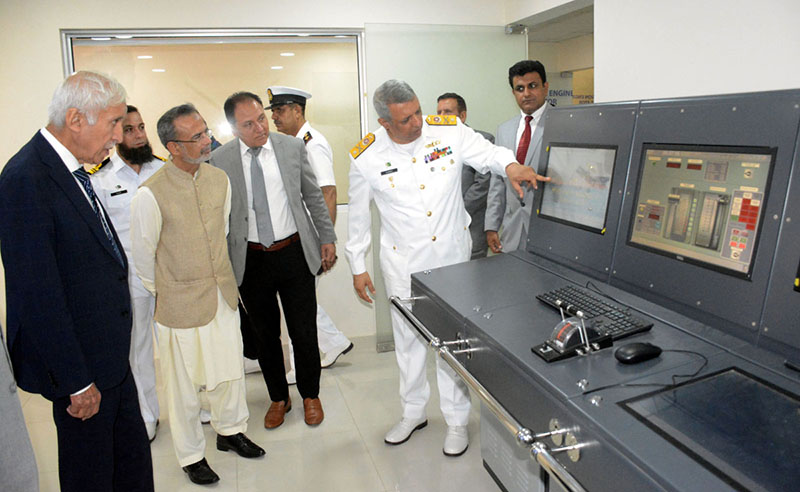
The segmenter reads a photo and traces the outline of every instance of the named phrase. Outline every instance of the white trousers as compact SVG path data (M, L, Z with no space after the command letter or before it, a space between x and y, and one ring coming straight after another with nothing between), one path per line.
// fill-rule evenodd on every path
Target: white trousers
M426 362L428 347L424 340L396 309L390 308L396 356L400 377L399 391L404 419L419 419L426 415L425 408L430 395L430 388L426 374ZM436 356L437 374L437 381L440 399L440 408L448 426L467 426L471 404L467 386L449 366ZM410 281L397 279L384 275L388 296L410 297Z
M133 297L131 301L133 322L131 337L131 342L129 358L131 370L136 385L140 409L144 422L154 424L159 417L159 408L157 396L154 356L154 343L153 320L155 299L152 295L145 297Z
M316 318L317 326L318 345L322 353L326 353L334 349L349 346L350 341L342 332L338 330L333 321L322 307L321 305L317 304L317 314ZM290 339L288 343L289 351L289 357L291 370L295 371L295 365L293 347ZM316 285L318 286L320 277L316 276Z
M241 356L242 348L238 311L228 307L218 289L218 312L210 324L198 328L174 329L155 323L158 332L159 352L173 444L180 467L197 462L204 457L206 444L199 416L201 405L201 392L205 393L210 407L212 428L220 435L227 436L246 431L249 414L246 399L246 390Z

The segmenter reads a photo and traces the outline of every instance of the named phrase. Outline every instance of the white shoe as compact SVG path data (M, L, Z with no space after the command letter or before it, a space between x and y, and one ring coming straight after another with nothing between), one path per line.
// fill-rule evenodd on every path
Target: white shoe
M211 421L211 415L209 411L204 409L201 409L199 415L200 420L202 424L209 424Z
M155 422L145 422L145 426L148 438L152 443L156 436L159 423L157 419Z
M467 450L469 442L467 428L466 426L448 426L443 448L443 452L445 455L454 457L462 455Z
M286 373L286 378L288 385L295 385L296 383L296 374L295 370L290 370L290 371Z
M406 442L414 431L424 428L427 424L427 418L423 416L421 419L412 419L402 418L386 435L384 440L387 444L398 445Z
M326 353L321 362L321 367L326 368L331 367L337 360L340 356L345 354L352 350L354 346L352 342L349 342L349 344L345 346L334 349Z

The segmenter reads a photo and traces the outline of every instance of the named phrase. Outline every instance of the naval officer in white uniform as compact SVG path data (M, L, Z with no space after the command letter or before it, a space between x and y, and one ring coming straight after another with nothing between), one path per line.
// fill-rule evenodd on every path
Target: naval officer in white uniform
M546 180L530 169L517 164L511 150L495 146L451 115L423 116L415 93L404 81L388 80L376 90L373 100L381 128L366 137L351 150L348 239L346 253L353 274L356 293L367 302L372 302L366 290L375 291L365 265L365 257L370 245L370 201L374 200L381 218L380 247L381 266L388 295L406 297L410 296L410 274L421 270L441 267L469 260L471 251L470 219L465 209L461 192L461 165L468 164L481 173L491 171L506 177L522 196L520 184ZM400 314L392 311L392 320L395 349L400 375L400 396L403 409L402 418L384 437L387 444L402 444L414 431L428 425L425 407L431 391L425 375L426 345ZM466 451L468 444L467 424L470 406L468 390L449 367L437 360L437 375L441 409L448 427L443 448L444 455L459 456Z
M281 86L272 86L267 90L273 122L279 132L302 139L305 145L311 167L316 177L332 221L335 225L337 195L333 164L333 152L325 136L312 127L305 118L306 101L312 97L310 93L296 88ZM317 303L317 313L316 317L318 344L324 355L321 359L321 368L331 367L341 356L352 350L353 344L335 325L333 321L321 305ZM286 376L288 384L296 384L294 353L291 339L289 344L289 359L291 368ZM316 276L316 285L318 286L321 276Z
M116 147L116 153L91 175L92 185L98 197L109 216L120 239L129 263L128 283L131 295L132 316L133 321L129 362L137 389L140 409L150 441L155 438L159 414L159 408L156 391L153 340L153 318L156 298L146 290L137 276L131 248L130 225L131 201L138 188L142 184L164 165L164 159L153 154L141 115L136 107L127 104L127 112L122 123L122 141Z

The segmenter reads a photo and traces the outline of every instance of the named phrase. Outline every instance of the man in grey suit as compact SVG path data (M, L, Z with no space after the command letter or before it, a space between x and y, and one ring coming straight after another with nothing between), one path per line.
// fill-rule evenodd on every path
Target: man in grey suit
M497 132L497 145L506 147L516 152L517 161L527 166L537 169L540 155L542 138L546 116L549 105L546 101L549 86L546 80L545 68L539 61L523 60L510 67L508 78L521 114L499 125ZM495 253L516 250L523 246L528 234L528 228L533 201L533 190L526 190L523 201L519 199L518 195L502 177L493 174L491 178L485 222L486 237L489 247Z
M7 490L22 492L35 492L39 491L37 468L31 443L26 428L11 364L1 326L0 327L0 342L2 354L0 358L0 421L0 440L3 444L0 448L0 481Z
M321 191L309 162L303 140L269 131L269 122L259 95L247 92L237 92L229 97L224 104L225 115L237 138L214 151L209 163L224 170L230 179L232 194L228 248L243 307L257 346L258 360L269 392L271 403L265 417L265 428L272 429L282 424L286 413L291 409L280 334L280 315L277 298L279 293L288 331L295 350L297 388L303 398L305 423L313 426L322 422L324 415L319 397L320 361L317 338L315 276L330 269L336 261L334 228Z
M471 259L486 257L488 246L484 229L484 223L491 173L479 173L470 166L463 166L461 175L462 195L466 210L470 216L471 220L469 228L472 241ZM437 98L437 115L454 115L460 118L462 123L466 124L467 112L466 103L462 96L448 91ZM496 140L492 134L479 130L474 130L492 143Z

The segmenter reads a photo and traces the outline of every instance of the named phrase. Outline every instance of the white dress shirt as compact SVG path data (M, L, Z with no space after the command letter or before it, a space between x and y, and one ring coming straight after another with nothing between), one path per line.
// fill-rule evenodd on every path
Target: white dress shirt
M144 287L136 274L135 264L132 254L130 232L130 204L138 188L163 166L164 162L156 158L142 165L139 174L123 161L119 154L115 153L111 158L109 163L91 176L92 185L98 198L105 208L120 239L129 263L129 283L132 297L145 297L150 295Z
M521 116L520 122L517 130L515 142L515 150L514 148L515 155L518 149L520 140L526 126L525 119L527 115L524 111L520 110ZM546 105L550 103L546 102L531 114L532 118L533 117L530 123L531 129L531 135L535 129L535 127L540 121ZM536 168L535 163L532 167Z
M333 152L326 138L319 132L310 126L309 122L305 122L296 135L296 137L304 140L309 161L317 179L317 183L320 188L326 186L336 186L333 165ZM307 142L305 138L306 133L310 133L311 137Z
M261 164L270 211L274 239L278 241L292 235L298 231L290 209L288 199L271 142L268 139L259 154L258 159ZM240 139L240 148L247 193L248 213L248 242L260 242L258 236L256 214L253 208L253 202L251 172L250 168L252 156L249 152L249 147Z

